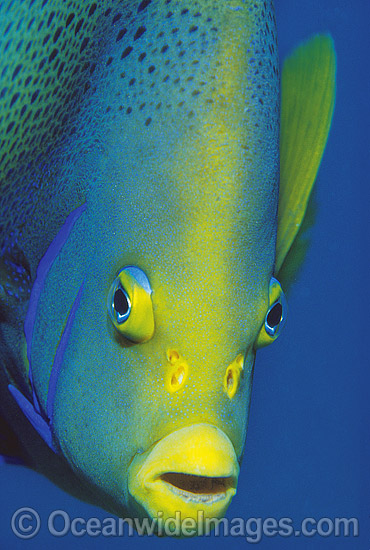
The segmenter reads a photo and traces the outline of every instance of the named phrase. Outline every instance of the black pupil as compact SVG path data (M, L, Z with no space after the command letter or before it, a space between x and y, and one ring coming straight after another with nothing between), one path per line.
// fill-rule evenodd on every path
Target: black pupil
M273 328L277 326L280 322L282 317L282 306L280 303L276 303L271 309L268 314L267 317L267 323L269 327Z
M120 316L122 316L126 315L129 309L129 304L127 298L125 294L121 288L119 288L115 291L114 298L114 307L117 312Z

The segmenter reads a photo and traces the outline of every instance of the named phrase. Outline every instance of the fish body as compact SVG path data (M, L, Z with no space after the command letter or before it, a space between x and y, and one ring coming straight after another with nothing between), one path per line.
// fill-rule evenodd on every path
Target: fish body
M77 486L75 493L121 516L173 516L177 509L186 517L222 517L234 494L245 441L256 348L274 341L285 319L286 304L275 274L279 180L279 75L273 2L226 1L176 2L157 0L73 5L57 2L19 2L2 5L0 16L5 19L9 62L2 70L3 111L2 258L0 266L2 310L2 415L23 443L26 461L58 481ZM14 19L18 19L19 41L15 40Z

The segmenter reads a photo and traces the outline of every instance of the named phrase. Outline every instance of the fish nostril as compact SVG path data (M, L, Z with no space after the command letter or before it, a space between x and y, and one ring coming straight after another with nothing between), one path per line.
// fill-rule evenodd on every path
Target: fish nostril
M167 356L168 360L171 364L175 364L179 359L180 357L179 353L175 350L170 350L167 352Z
M185 369L183 365L180 365L174 374L172 375L171 380L171 386L174 392L175 391L182 385L186 374Z
M173 393L177 391L183 387L186 381L188 376L188 372L189 368L187 363L176 350L167 350L167 358L169 363L171 367L168 371L166 378L165 385L168 392Z
M240 383L240 379L243 371L243 367L244 359L242 354L239 354L233 362L227 367L226 372L224 378L224 387L225 391L230 399L234 397L239 387Z
M234 378L233 371L232 369L228 369L227 374L227 381L226 379L227 387L227 391L230 392L231 392L234 386Z

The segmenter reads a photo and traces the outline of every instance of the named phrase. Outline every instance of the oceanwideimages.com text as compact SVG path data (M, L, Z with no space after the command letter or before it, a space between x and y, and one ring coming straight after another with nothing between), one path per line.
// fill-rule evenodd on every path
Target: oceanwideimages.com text
M204 513L200 511L197 519L181 516L181 512L176 512L174 517L164 519L160 511L154 519L144 518L123 518L108 517L103 519L92 517L87 519L80 517L71 517L65 510L54 510L43 522L37 511L32 508L24 507L15 511L11 518L11 528L15 536L22 539L28 539L36 537L44 529L54 537L63 537L69 534L76 537L118 537L149 536L154 535L191 537L196 536L243 537L249 543L259 543L264 538L277 537L359 537L359 522L357 518L331 518L327 517L319 518L308 517L303 519L298 527L292 518L284 517L279 519L271 517L263 518L259 517L253 518L205 518Z

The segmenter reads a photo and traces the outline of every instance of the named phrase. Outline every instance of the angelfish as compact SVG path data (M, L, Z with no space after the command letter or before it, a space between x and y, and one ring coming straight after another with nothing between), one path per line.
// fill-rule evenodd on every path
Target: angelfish
M317 35L298 47L283 65L281 101L274 9L271 1L253 0L198 1L144 0L68 3L18 0L0 4L3 35L0 60L1 130L1 247L0 270L1 326L1 452L15 455L78 496L123 517L173 518L176 511L198 523L224 515L235 493L245 440L256 350L276 340L286 319L286 301L277 275L300 227L325 146L333 114L335 90L335 51L329 35Z

